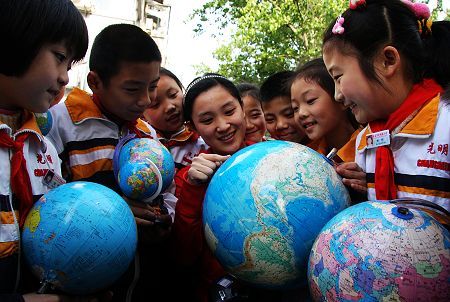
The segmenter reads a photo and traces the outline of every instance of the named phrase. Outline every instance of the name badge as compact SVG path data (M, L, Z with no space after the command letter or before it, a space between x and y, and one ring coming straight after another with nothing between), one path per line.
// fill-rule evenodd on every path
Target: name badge
M44 185L46 185L49 189L53 189L61 185L66 183L66 182L62 177L50 170L48 170L44 177L42 181Z
M389 130L384 130L382 131L376 132L366 135L366 141L367 149L370 149L375 148L381 146L390 145L390 135Z

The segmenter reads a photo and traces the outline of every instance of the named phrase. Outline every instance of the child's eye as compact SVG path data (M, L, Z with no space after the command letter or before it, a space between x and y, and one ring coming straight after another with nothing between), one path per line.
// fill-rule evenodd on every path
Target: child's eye
M265 119L266 123L268 123L269 124L274 122L274 119Z
M207 125L212 123L212 118L208 118L206 119L200 120L200 123Z
M334 81L338 81L342 75L340 74L341 75L337 75L333 77Z
M177 97L178 93L172 93L174 94L170 94L169 97L169 98L174 99Z
M62 53L58 52L54 52L55 57L56 57L59 62L63 62L65 61L67 57Z
M289 110L285 112L285 116L289 118L293 117L294 115L294 110Z
M150 87L149 86L149 91L151 91L151 92L157 89L157 85L155 85Z
M225 114L228 116L232 115L234 113L235 109L233 109L225 111Z
M312 105L314 103L317 98L315 98L313 99L308 100L305 102L309 105Z
M124 88L125 91L129 93L134 93L138 91L138 88Z

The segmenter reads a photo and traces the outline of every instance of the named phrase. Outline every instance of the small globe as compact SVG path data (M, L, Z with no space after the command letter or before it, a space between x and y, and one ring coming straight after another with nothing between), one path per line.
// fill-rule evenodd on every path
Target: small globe
M315 301L437 301L449 301L450 293L450 232L429 215L424 212L397 206L388 202L364 202L344 210L327 223L317 238L311 251L309 262L308 276L311 293Z
M299 144L281 141L269 141L252 145L241 150L232 156L217 170L208 187L203 206L203 214L205 234L208 245L224 268L239 279L259 287L275 289L287 289L306 285L307 262L311 246L323 226L336 214L347 207L350 201L348 193L334 169L321 155L309 148Z
M137 200L152 200L171 185L174 177L175 167L173 159L169 151L159 141L147 138L135 138L126 143L120 151L118 169L118 183L123 193L128 197Z
M95 183L85 182L72 182L58 187L50 191L39 199L33 207L27 217L22 234L22 244L25 257L33 272L40 280L66 293L80 295L89 294L103 289L115 282L126 270L134 257L137 243L137 233L134 217L128 205L118 194L106 187Z
M47 135L50 131L52 127L53 121L50 111L48 111L44 113L34 113L36 121L38 126L41 131L42 135Z

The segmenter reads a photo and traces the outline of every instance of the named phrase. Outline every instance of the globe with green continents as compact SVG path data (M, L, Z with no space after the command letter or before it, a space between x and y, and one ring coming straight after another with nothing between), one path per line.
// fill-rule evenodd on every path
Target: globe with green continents
M128 141L119 151L118 162L114 164L114 168L117 173L117 181L122 191L127 197L137 200L152 202L161 192L164 192L171 184L174 178L175 168L173 158L169 150L156 140L148 138L135 138Z
M435 219L424 211L397 205L389 202L374 201L361 203L344 210L327 223L314 243L309 260L308 280L311 294L315 301L404 301L445 302L450 301L450 232Z
M318 153L309 148L299 144L282 141L269 141L252 145L239 151L225 161L212 178L206 193L203 210L204 229L207 242L216 257L226 270L239 279L258 287L274 289L288 289L306 285L308 256L313 243L323 226L335 215L346 208L349 204L350 199L347 191L333 167Z
M134 217L127 203L114 191L104 186L89 182L72 182L58 187L50 191L39 199L33 207L27 217L22 234L22 244L25 257L33 272L47 288L52 288L71 294L82 295L100 291L115 282L125 271L134 258L137 242L137 233Z

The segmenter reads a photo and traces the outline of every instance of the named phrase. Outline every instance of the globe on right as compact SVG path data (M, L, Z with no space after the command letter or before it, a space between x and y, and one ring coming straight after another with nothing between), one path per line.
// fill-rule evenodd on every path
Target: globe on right
M326 224L317 238L311 250L308 267L308 278L311 294L314 301L449 301L450 293L450 232L435 219L423 211L387 202L372 201L374 202L364 202L348 208L337 215Z

